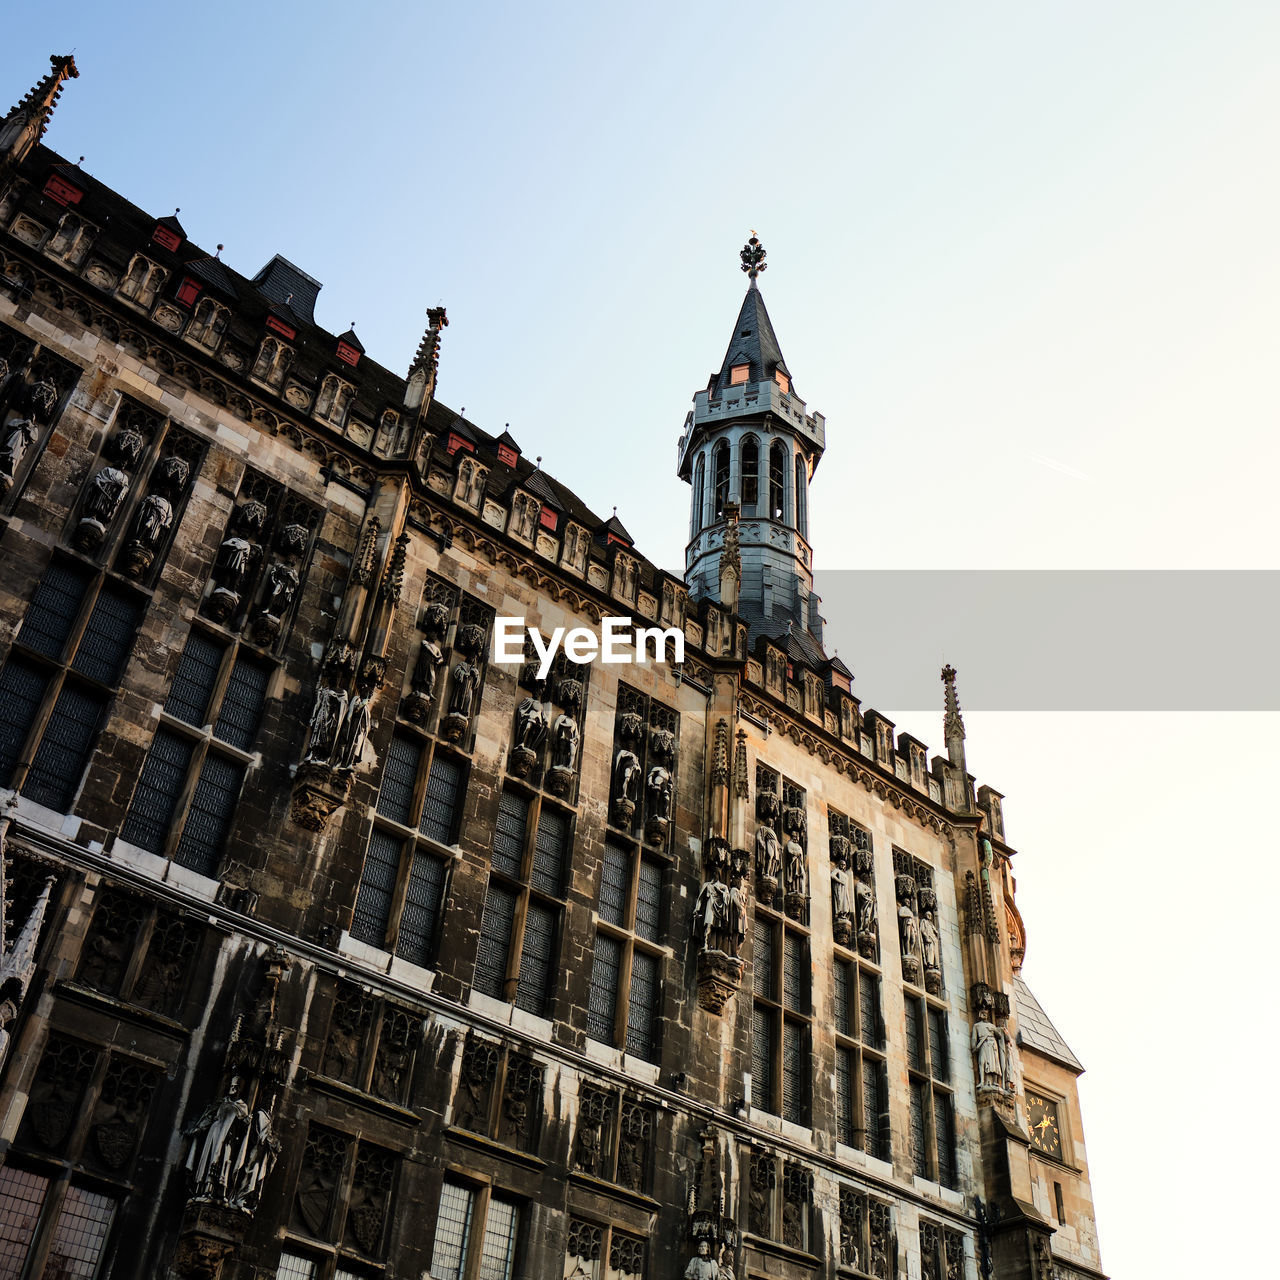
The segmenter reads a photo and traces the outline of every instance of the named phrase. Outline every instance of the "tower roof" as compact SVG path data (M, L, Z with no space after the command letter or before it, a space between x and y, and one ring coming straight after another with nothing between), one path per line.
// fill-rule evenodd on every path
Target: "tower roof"
M748 382L772 381L775 372L780 371L790 379L791 375L783 356L760 290L753 278L743 301L720 371L714 381L714 394L719 397L730 385L731 369L745 364L749 365Z

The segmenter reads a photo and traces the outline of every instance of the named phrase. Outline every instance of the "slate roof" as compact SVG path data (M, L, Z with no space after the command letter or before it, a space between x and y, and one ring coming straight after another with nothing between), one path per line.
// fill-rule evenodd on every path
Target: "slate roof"
M558 508L562 502L560 497L549 482L545 474L540 470L536 470L523 482L523 487L529 492L542 501Z
M610 534L626 541L628 545L633 545L633 539L629 533L618 518L615 510L611 518L599 526L599 532L607 539Z
M775 370L781 370L790 379L790 372L787 367L765 305L762 294L753 281L746 294L720 371L715 380L714 389L717 398L728 388L731 367L746 363L750 365L749 380L755 382L772 380Z
M346 344L350 346L361 354L365 354L366 349L360 341L353 328L349 328L348 330L339 336L338 341Z
M309 323L314 324L314 306L321 287L320 282L277 253L253 278L252 282L263 296L273 302L290 310Z
M496 443L504 445L519 454L523 451L509 431L505 429L496 439Z
M1018 1041L1020 1045L1024 1044L1056 1062L1077 1073L1083 1072L1084 1068L1060 1034L1020 975L1015 975L1013 981L1013 993L1018 1023Z
M234 283L227 269L218 258L205 256L194 260L187 264L187 271L207 286L215 290L227 298L233 300L237 297Z

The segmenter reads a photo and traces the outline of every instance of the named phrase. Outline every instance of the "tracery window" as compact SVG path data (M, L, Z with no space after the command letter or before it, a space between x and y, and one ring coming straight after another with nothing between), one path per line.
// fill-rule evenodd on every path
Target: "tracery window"
M152 262L141 254L137 254L131 261L121 282L118 291L120 295L145 309L152 305L160 289L168 278L168 270Z
M755 514L755 508L759 500L759 444L755 436L748 436L742 441L741 452L741 474L742 506L744 514Z
M961 1234L922 1218L919 1227L920 1236L921 1280L964 1280L964 1238Z
M324 379L316 402L315 411L316 416L324 419L340 429L344 422L355 393L354 386L330 373Z
M896 1271L896 1244L893 1237L892 1214L890 1206L869 1196L860 1188L844 1185L839 1190L840 1267L863 1277L872 1277L876 1280L890 1280ZM954 1279L963 1280L963 1273Z
M715 446L712 453L713 469L713 520L718 521L723 518L730 491L730 452L728 442L721 439Z
M577 1119L571 1164L572 1169L646 1195L651 1187L656 1116L653 1108L637 1100L584 1081L580 1087Z
M294 352L288 345L276 338L268 336L263 338L258 354L251 372L253 378L277 390L282 385L285 374L292 364Z
M661 1003L663 866L615 837L605 843L597 910L598 923L589 993L587 1028L589 1036L653 1062L659 1060Z
M76 213L68 211L61 218L57 227L44 246L46 253L73 268L78 267L84 260L97 229Z
M295 1191L285 1253L314 1264L313 1277L339 1277L345 1272L359 1276L369 1274L360 1268L361 1260L377 1261L386 1257L386 1240L400 1161L393 1151L313 1123L309 1129ZM298 1237L306 1240L308 1248L298 1248Z
M209 350L215 349L227 327L230 314L228 308L208 296L196 303L191 321L185 335L188 339Z
M645 1275L646 1247L644 1240L618 1227L574 1217L570 1219L566 1251L565 1280L621 1280L625 1277L641 1278Z
M458 1084L454 1105L454 1126L524 1152L536 1153L541 1131L544 1071L542 1065L527 1055L472 1034L461 1043Z
M786 522L785 491L785 481L787 465L787 451L781 441L774 441L770 448L769 461L769 519Z
M795 1162L781 1160L771 1152L756 1148L745 1153L744 1165L747 1182L747 1230L756 1236L781 1242L794 1250L809 1251L814 1244L813 1203L813 1175L811 1170Z
M399 1105L407 1105L416 1055L422 1040L422 1017L350 983L340 982L335 990L320 1069L321 1075Z
M705 455L700 453L695 466L695 474L693 491L691 536L697 534L702 529L704 518L705 488Z

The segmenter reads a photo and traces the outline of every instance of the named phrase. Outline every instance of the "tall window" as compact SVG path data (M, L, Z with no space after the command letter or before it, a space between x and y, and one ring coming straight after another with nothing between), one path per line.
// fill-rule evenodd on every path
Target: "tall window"
M491 853L491 867L473 983L476 991L515 1003L521 1010L548 1017L558 964L558 940L571 848L572 814L537 796L509 787L501 791Z
M880 1006L880 980L877 973L851 960L837 958L834 967L834 991L836 1048L837 1120L839 1141L880 1159L890 1159L888 1098L883 1029Z
M753 933L752 1105L800 1125L809 1122L810 1031L811 1016L809 947L807 935L776 914L758 908Z
M787 457L785 446L779 441L774 441L770 448L769 463L769 519L785 521L785 484Z
M196 627L188 638L121 831L122 839L206 876L216 875L258 734L271 668L254 656Z
M705 487L705 454L699 454L696 464L693 492L691 536L696 535L702 528L704 517Z
M62 216L57 228L44 247L45 252L72 267L77 267L83 262L97 229L85 221L77 214L69 211Z
M263 340L252 370L252 377L278 390L282 383L285 374L292 362L294 351L284 343L273 337L267 337Z
M759 500L759 445L755 436L747 436L743 442L741 448L741 472L742 506L745 514L754 514Z
M29 799L58 811L70 811L107 708L131 652L143 609L139 596L77 563L55 558L38 584L6 663L0 670L0 785L13 786Z
M713 520L722 519L729 496L730 478L730 454L728 442L722 439L713 449Z
M385 757L382 782L350 930L351 936L425 967L434 961L442 901L449 862L444 849L456 845L465 792L466 762L429 740L401 730L394 735Z
M807 517L807 468L805 458L801 453L797 452L795 459L795 488L796 528L800 535L807 538L808 534Z
M907 994L905 1003L910 1096L911 1133L914 1173L953 1188L956 1184L955 1124L946 1011L923 997Z
M514 1200L486 1187L472 1187L456 1182L444 1181L439 1199L430 1273L434 1280L512 1280L520 1219L519 1206Z
M661 865L613 838L606 841L598 905L598 921L589 997L587 1028L591 1038L620 1047L649 1061L658 1060L662 954L660 950L663 876Z

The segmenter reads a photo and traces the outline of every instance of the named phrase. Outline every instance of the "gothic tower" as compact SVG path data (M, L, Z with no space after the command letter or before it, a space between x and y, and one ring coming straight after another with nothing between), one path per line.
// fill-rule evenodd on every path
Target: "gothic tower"
M690 536L686 552L686 579L693 595L709 597L733 606L750 624L752 643L758 633L777 638L797 626L822 641L817 597L813 595L812 552L808 532L808 487L825 447L825 421L821 413L808 413L794 386L756 280L765 267L765 251L754 233L740 255L750 283L720 369L696 395L679 444L679 476L692 485ZM732 563L736 532L738 567Z

